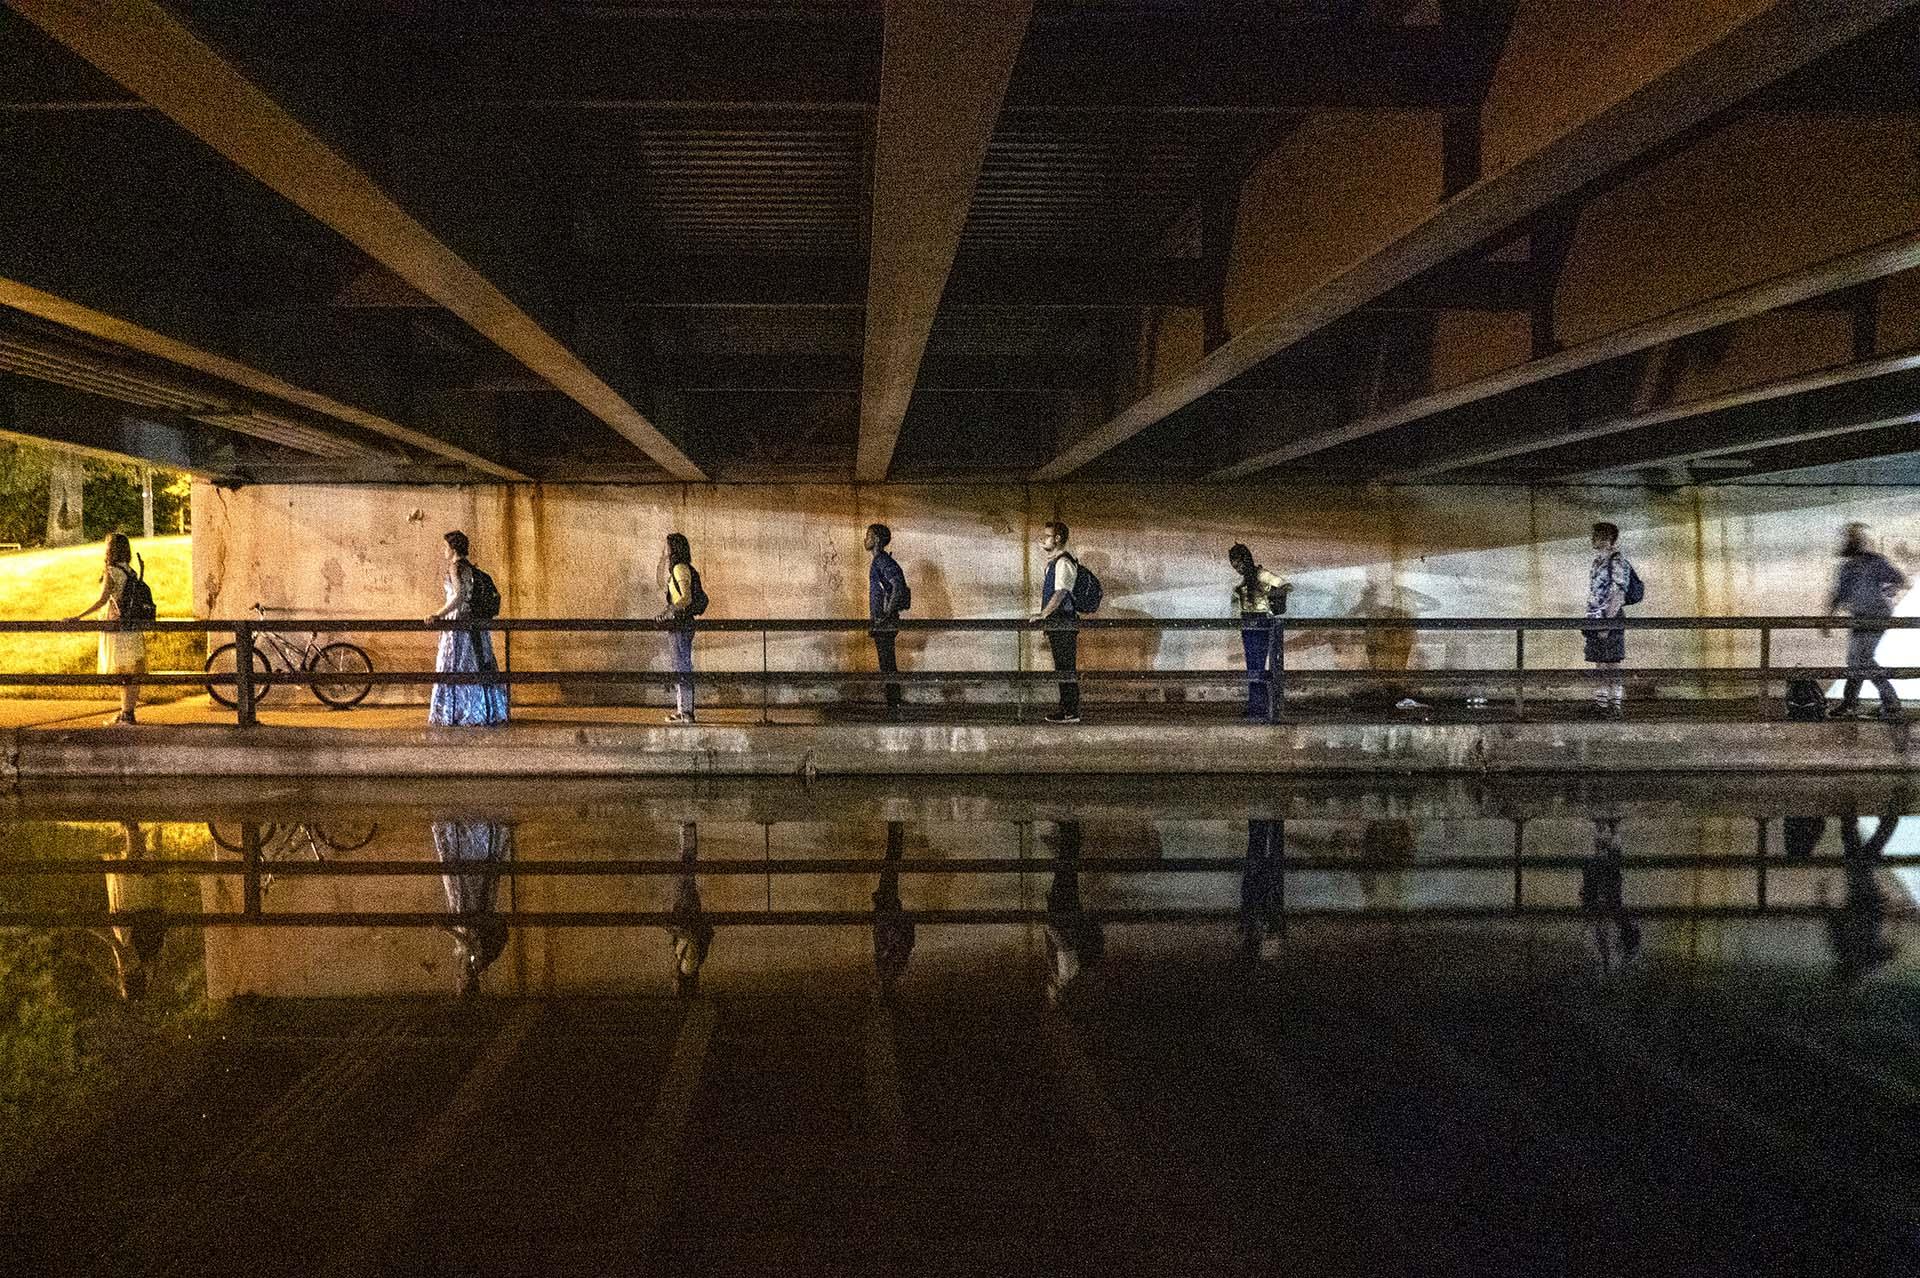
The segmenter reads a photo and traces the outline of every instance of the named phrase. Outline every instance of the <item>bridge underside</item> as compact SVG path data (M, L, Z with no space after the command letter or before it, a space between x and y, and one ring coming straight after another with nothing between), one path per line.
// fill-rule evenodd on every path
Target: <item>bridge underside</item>
M607 6L127 3L106 21L65 0L8 0L0 25L0 430L237 483L1176 479L1200 483L1916 482L1920 462L1920 18L1910 3L1643 3L1628 17L1574 0L1300 0L1245 7L1162 1L993 0L956 22L941 0Z

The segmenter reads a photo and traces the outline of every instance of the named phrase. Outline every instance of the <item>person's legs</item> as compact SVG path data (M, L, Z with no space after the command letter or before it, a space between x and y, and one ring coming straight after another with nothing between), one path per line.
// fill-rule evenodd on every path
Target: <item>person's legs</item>
M1268 663L1271 647L1272 631L1264 627L1242 629L1243 646L1249 678L1246 716L1263 718L1267 715L1269 694Z
M1077 670L1077 631L1069 629L1048 630L1047 635L1054 668L1062 674L1071 674ZM1063 681L1058 685L1060 714L1077 717L1079 710L1079 687L1076 681Z
M898 672L897 655L897 631L874 631L872 635L877 657L879 669L882 673L894 673ZM888 681L885 685L885 699L888 710L899 710L903 701L902 684Z
M675 681L675 700L677 713L692 719L694 712L694 693L692 656L693 632L687 629L676 629L669 632L670 653L674 672L682 677Z
M1846 660L1847 667L1857 670L1877 671L1881 668L1877 658L1877 649L1884 632L1879 630L1857 630L1849 630ZM1897 712L1900 708L1899 697L1891 682L1883 675L1875 673L1866 676L1874 685L1884 712ZM1856 707L1863 680L1859 678L1849 678L1844 685L1842 707L1849 710Z

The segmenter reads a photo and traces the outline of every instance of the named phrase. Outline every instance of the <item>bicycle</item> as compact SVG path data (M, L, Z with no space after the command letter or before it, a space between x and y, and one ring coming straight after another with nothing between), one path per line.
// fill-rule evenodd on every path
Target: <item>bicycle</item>
M324 824L301 822L286 827L270 822L259 825L258 850L262 862L288 859L297 854L302 841L315 862L326 862L326 852L345 853L356 851L371 842L379 831L376 822L350 819ZM245 853L245 839L242 827L232 823L208 822L207 829L217 845L231 852ZM270 888L274 877L269 871L259 876L262 893Z
M252 654L254 697L256 704L264 700L274 686L275 659L284 675L330 675L333 679L298 679L294 682L309 682L316 697L331 709L346 710L358 704L371 692L372 683L360 682L357 677L371 674L374 666L366 651L357 645L341 641L320 645L318 632L310 632L303 646L294 644L277 631L258 632ZM211 651L203 668L207 674L233 675L237 670L237 644L229 642ZM237 685L209 682L206 686L211 699L224 707L235 708L238 703ZM256 602L251 611L262 618L271 610Z

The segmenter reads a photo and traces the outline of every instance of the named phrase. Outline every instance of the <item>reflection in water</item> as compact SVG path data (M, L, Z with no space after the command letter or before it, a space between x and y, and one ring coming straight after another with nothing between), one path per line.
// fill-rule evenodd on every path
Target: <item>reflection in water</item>
M498 821L435 821L431 831L436 854L441 863L453 866L485 865L490 870L446 873L442 879L449 910L457 921L448 926L456 942L456 959L463 995L477 992L481 975L504 950L509 929L497 913L497 895L500 876L491 870L512 860L513 838L511 827Z
M698 832L696 822L682 822L679 827L681 871L678 877L673 910L674 921L668 928L675 991L682 997L690 997L698 991L700 971L708 956L714 936L714 928L705 918L694 866L698 855Z
M1046 936L1048 960L1046 996L1049 1004L1061 1005L1086 969L1098 964L1105 952L1105 932L1103 926L1084 911L1079 891L1079 866L1082 848L1082 828L1078 820L1057 822L1055 837L1055 853L1058 863L1046 899Z
M904 822L892 821L887 824L887 838L884 861L878 884L872 896L874 910L873 931L874 970L882 994L891 994L904 973L912 954L916 937L914 921L905 911L900 894L898 864L904 853Z
M1862 841L1858 817L1850 815L1840 821L1840 833L1844 851L1846 895L1843 903L1830 912L1827 919L1828 936L1837 962L1836 978L1844 985L1856 984L1865 974L1891 960L1899 951L1899 945L1886 935L1886 901L1877 876L1886 849L1901 821L1898 811L1882 813L1872 836Z
M1285 821L1254 818L1249 820L1246 857L1241 880L1241 911L1238 930L1241 956L1247 959L1276 957L1278 944L1285 934L1285 909L1284 876L1286 845Z
M1623 848L1617 819L1596 817L1592 821L1592 853L1582 872L1580 896L1582 908L1589 915L1599 965L1603 973L1610 973L1639 954L1642 938L1641 928L1624 907Z
M120 997L130 1000L144 1000L165 941L166 924L162 898L163 880L149 871L147 832L136 822L122 821L121 830L123 843L121 855L133 872L109 872L104 875L108 907L115 915L126 916L126 921L94 933L109 945Z

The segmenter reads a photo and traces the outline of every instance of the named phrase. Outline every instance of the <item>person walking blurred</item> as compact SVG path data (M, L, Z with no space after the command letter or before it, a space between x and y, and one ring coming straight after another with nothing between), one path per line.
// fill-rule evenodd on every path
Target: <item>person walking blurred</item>
M1843 612L1855 618L1887 618L1893 615L1894 604L1910 585L1908 578L1881 555L1868 548L1867 525L1857 522L1848 524L1839 554L1840 562L1827 605L1828 616ZM1829 712L1829 717L1851 717L1858 714L1858 701L1863 681L1870 679L1879 695L1881 717L1895 720L1903 715L1897 691L1883 674L1870 673L1863 676L1856 672L1878 672L1877 649L1885 632L1883 628L1849 628L1845 660L1849 670L1840 704ZM1831 633L1823 626L1822 635Z

